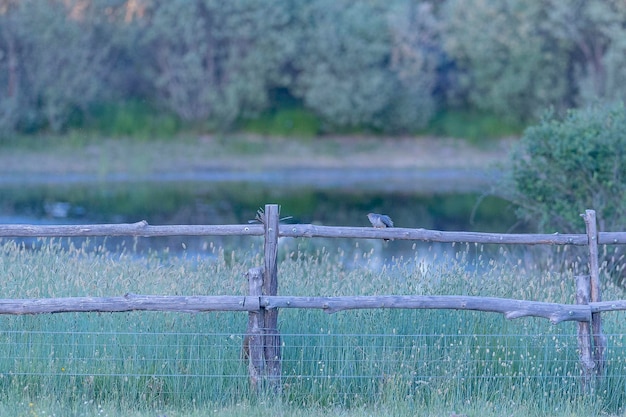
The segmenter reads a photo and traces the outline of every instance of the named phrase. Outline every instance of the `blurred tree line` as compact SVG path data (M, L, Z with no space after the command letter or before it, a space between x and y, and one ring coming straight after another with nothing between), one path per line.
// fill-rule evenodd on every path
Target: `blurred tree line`
M182 123L198 124L215 129L232 127L237 121L254 117L269 109L294 106L306 109L323 121L326 130L364 128L393 133L420 131L442 110L459 109L480 111L514 123L527 124L549 105L558 111L597 100L626 99L626 3L621 0L443 0L435 1L377 0L0 0L0 133L27 133L46 129L54 131L96 122L111 106L122 109L134 103L148 103L153 110L173 116Z

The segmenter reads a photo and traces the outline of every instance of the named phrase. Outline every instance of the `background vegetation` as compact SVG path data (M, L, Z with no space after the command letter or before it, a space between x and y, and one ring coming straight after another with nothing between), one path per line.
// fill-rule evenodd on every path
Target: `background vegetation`
M620 0L560 1L447 0L436 2L404 0L381 1L327 0L241 0L224 3L212 0L1 0L0 5L0 133L8 134L87 127L115 135L170 135L182 126L209 129L240 127L261 115L277 122L272 128L289 135L291 126L306 123L305 135L345 129L362 129L392 133L421 131L430 125L441 132L441 120L453 114L484 115L499 121L494 133L501 134L533 120L547 105L559 110L601 99L624 99L626 95L626 6Z

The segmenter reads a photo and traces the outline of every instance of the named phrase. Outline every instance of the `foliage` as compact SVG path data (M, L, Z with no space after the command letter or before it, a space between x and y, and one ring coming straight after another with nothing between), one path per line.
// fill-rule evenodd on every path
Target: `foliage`
M441 43L441 22L431 3L424 2L420 3L404 1L391 6L388 18L388 26L391 33L390 69L394 76L394 94L385 114L384 122L390 131L399 130L413 132L426 126L433 116L437 106L437 98L435 92L437 85L437 72L444 59Z
M267 1L165 0L146 1L8 0L0 3L0 134L29 133L45 130L59 131L104 123L112 113L125 111L128 103L147 102L158 119L165 112L186 125L207 130L233 128L239 120L265 119L269 113L292 110L271 93L283 89L319 120L319 132L370 130L393 133L420 133L437 114L454 111L492 115L515 125L532 122L546 105L562 109L599 99L625 99L626 6L620 0L576 0L574 6L555 0L545 1L449 0L439 1L271 0ZM144 135L144 130L126 126L123 130ZM120 110L110 110L112 103L119 103Z
M438 35L436 20L430 7L418 7L409 2L395 2L391 8L386 2L325 1L320 0L305 7L299 17L303 22L302 41L304 52L296 57L294 63L300 74L295 81L295 94L302 97L305 104L321 115L331 128L367 126L384 131L413 131L424 126L431 117L435 107L433 94L436 62L436 39Z
M248 132L266 135L305 138L315 137L321 131L320 120L315 114L302 108L284 108L278 110L265 112L254 118L241 123L242 129Z
M127 136L145 138L167 138L176 134L180 125L180 120L170 113L157 110L146 103L136 100L125 102L118 102L102 103L89 107L89 118L79 127L89 130L95 130L97 133L115 137Z
M8 97L7 101L1 98L0 131L17 129L31 131L45 125L55 131L62 130L75 110L83 110L106 93L104 78L111 68L109 59L110 45L97 42L114 28L105 24L104 5L100 1L85 7L74 15L59 2L44 2L28 0L22 2L10 3L8 13L0 15L1 35L0 45L6 47L7 59L0 62L0 79L7 90L0 97Z
M451 110L438 112L432 119L424 132L442 137L450 137L466 139L471 142L478 144L489 144L488 139L499 138L518 135L523 129L521 125L491 114L472 111Z
M527 129L517 147L510 155L507 178L501 185L501 191L519 206L518 213L522 219L536 223L541 231L580 232L583 226L579 214L590 208L596 210L600 231L617 231L626 223L626 110L622 102L611 105L595 105L583 109L570 111L562 118L558 118L552 113L544 117L540 123Z
M434 44L435 26L430 8L417 8L407 2L398 3L396 9L390 10L386 2L376 1L372 2L319 0L305 4L296 16L303 29L297 35L301 41L302 49L294 58L293 64L298 75L294 82L294 95L303 99L305 105L320 115L332 128L367 126L385 131L412 130L425 125L434 110L433 91L434 63L426 49Z
M620 0L590 1L577 0L567 5L557 0L551 0L546 3L545 15L551 35L558 40L569 57L569 71L576 89L574 98L577 103L588 104L600 99L617 100L626 100L626 90L624 86L626 49L626 29L623 24L626 17L626 4Z
M261 3L248 1L223 2L207 0L155 2L148 12L150 17L139 44L153 52L147 57L146 74L159 100L168 108L184 120L188 121L210 119L221 125L229 125L242 114L257 111L267 106L268 83L272 74L278 71L282 50L275 42L276 27L284 25L286 17L285 2L274 1Z
M302 97L305 104L333 125L346 126L356 126L368 123L377 124L376 117L384 108L389 100L391 78L384 68L389 41L384 30L385 23L381 15L380 2L372 2L320 0L302 6L299 18L303 26L301 35L302 50L295 58L294 67L300 73L295 82L296 96Z
M545 9L544 1L538 0L529 1L517 0L503 2L498 0L481 0L469 1L451 0L446 3L444 20L449 35L445 40L446 49L456 64L459 82L458 90L451 92L470 103L472 107L504 117L516 122L531 120L549 104L561 107L565 104L567 81L566 72L567 56L555 41L549 31L543 30Z

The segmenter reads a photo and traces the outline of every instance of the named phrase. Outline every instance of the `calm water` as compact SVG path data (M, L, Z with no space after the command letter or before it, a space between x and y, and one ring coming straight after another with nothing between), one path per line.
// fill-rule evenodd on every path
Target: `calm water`
M221 172L198 174L191 176L176 175L145 178L135 181L125 178L94 179L71 177L36 178L22 181L0 181L0 223L58 224L134 222L146 219L151 224L241 224L253 219L257 210L269 203L281 204L281 216L292 216L284 222L348 226L369 226L366 214L373 211L390 214L397 226L445 230L460 230L493 232L522 231L516 225L513 209L508 202L496 197L482 195L489 187L489 179L486 173L448 170L420 172L411 171L333 170L292 170L255 173ZM186 238L106 239L106 245L113 249L121 245L142 250L167 248L171 251L193 253L206 250L208 246L243 247L249 248L254 239L226 237ZM385 253L385 257L409 256L414 249L411 242L360 242L338 240L294 239L288 243L289 248L318 248L354 250L370 250L374 248Z

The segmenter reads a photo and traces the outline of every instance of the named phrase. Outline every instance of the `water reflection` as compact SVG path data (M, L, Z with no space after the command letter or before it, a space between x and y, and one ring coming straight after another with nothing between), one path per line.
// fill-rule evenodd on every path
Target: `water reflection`
M51 183L24 185L5 185L0 191L0 223L54 224L107 223L134 222L144 220L153 225L190 224L241 224L253 219L257 210L268 203L281 204L281 216L292 216L288 223L308 223L328 225L369 227L367 212L389 213L398 227L495 232L508 232L515 225L516 219L508 202L493 196L482 198L480 192L473 187L466 191L444 192L420 188L419 192L410 187L382 186L394 183L388 178L375 187L356 186L345 178L334 186L306 185L306 181L284 182L280 187L274 182L203 181L89 182ZM208 255L211 247L223 247L228 250L253 247L262 244L262 238L240 237L110 238L104 239L89 238L90 245L104 245L110 250L125 250L139 253L166 249L171 253L183 256ZM392 262L400 258L411 259L418 252L432 250L433 244L419 242L339 239L281 239L281 250L286 253L297 251L340 250L352 258L375 252L380 262ZM76 239L76 244L81 245L87 240ZM31 245L35 240L31 239L26 242Z

